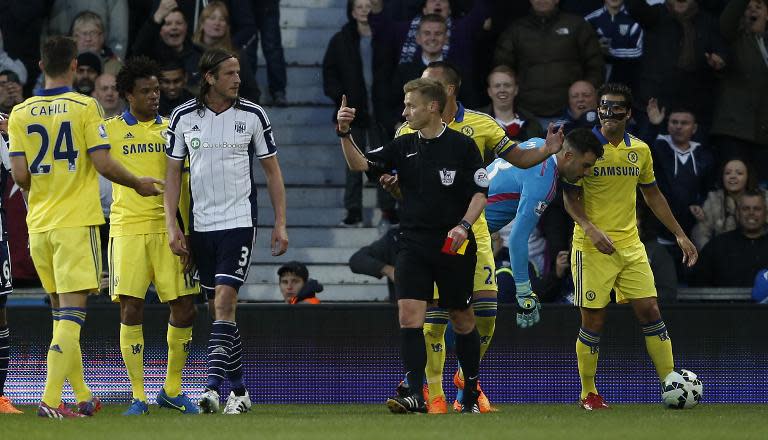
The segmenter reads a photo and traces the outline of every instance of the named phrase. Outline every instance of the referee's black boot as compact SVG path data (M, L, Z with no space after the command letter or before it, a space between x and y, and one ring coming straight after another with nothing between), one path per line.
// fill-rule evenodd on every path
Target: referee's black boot
M400 397L398 396L387 399L386 404L389 409L392 413L402 414L413 413L427 413L427 406L422 396L414 394L404 397Z
M463 399L461 407L461 413L480 413L478 402L479 392L476 390L470 390L465 388L463 394Z

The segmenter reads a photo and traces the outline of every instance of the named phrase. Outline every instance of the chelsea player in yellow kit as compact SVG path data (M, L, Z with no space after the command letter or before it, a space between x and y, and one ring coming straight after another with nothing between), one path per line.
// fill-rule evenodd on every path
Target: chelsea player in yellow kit
M544 147L529 149L517 148L517 144L508 138L504 129L489 115L467 109L456 99L461 83L461 78L457 70L448 63L440 61L428 64L421 77L436 79L446 88L448 99L442 119L452 129L472 138L486 164L490 163L496 155L521 168L529 168L541 162L561 149L563 141L563 131L553 132L550 127ZM495 278L495 266L487 223L483 213L473 225L472 230L477 242L477 259L473 289L472 304L481 341L481 360L489 346L495 329L498 289ZM435 306L428 307L424 329L425 341L427 345L427 360L426 377L429 390L428 409L429 413L445 413L447 409L442 383L445 354L445 333L449 319L447 310ZM518 325L524 329L538 323L540 305L534 292L518 295ZM490 402L481 389L478 401L481 412L491 412ZM463 375L460 369L454 374L454 383L460 391L463 387ZM398 130L396 136L415 132L405 123ZM454 403L454 410L460 410L461 391Z
M87 295L98 291L101 260L97 226L104 223L99 197L97 171L113 182L130 187L143 196L156 195L162 192L154 185L163 181L147 177L138 178L111 158L101 109L95 99L72 91L71 87L77 67L77 46L74 39L56 36L46 40L41 49L41 64L47 88L14 107L9 119L10 153L13 179L28 195L27 227L29 231L30 253L44 289L51 297L54 320L53 336L47 355L47 375L44 393L38 409L38 416L53 418L92 416L100 407L100 401L93 396L84 381L79 332L85 320ZM65 379L70 381L78 401L76 411L69 410L60 399Z
M600 337L606 315L606 307L610 301L610 292L614 289L617 303L630 303L642 327L647 349L661 382L674 368L671 340L659 310L653 276L645 249L639 238L636 221L636 194L639 187L647 204L659 220L674 234L683 253L683 262L691 266L697 261L697 251L672 214L665 198L656 185L650 149L645 143L625 131L627 122L631 118L632 98L630 88L620 84L605 84L598 92L599 100L598 114L601 126L594 128L593 133L604 145L604 154L595 164L592 174L573 185L565 184L564 198L566 209L576 223L574 231L571 265L575 289L574 304L581 309L581 326L576 343L576 349L581 387L580 406L588 411L609 408L595 386Z
M180 411L186 414L199 414L199 407L181 391L183 367L186 361L192 335L192 327L196 313L194 300L200 289L190 273L185 273L185 263L170 251L166 230L162 195L143 198L126 188L113 184L113 202L111 208L109 254L110 292L114 301L119 301L121 314L120 347L132 386L133 400L124 415L140 415L148 413L147 398L144 388L143 356L144 352L143 323L144 298L150 282L154 284L161 302L170 304L170 316L167 333L168 353L165 383L156 398L158 405ZM155 62L145 57L138 57L130 60L123 66L116 78L118 93L129 105L124 113L105 121L114 159L131 172L140 172L161 179L166 173L165 149L168 120L158 115L160 93L159 82L159 68ZM176 213L184 226L189 226L189 209L188 202Z

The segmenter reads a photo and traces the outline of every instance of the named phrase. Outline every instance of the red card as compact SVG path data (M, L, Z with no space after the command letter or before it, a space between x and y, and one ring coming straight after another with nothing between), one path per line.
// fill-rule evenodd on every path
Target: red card
M451 248L453 241L454 240L450 237L446 237L445 241L441 250L444 253L450 255L456 255L456 252L452 251Z

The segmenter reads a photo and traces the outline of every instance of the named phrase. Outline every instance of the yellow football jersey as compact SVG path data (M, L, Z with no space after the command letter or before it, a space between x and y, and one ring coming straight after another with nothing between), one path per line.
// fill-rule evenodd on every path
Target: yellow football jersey
M499 125L497 121L489 115L481 112L465 109L461 103L458 103L458 109L453 119L447 126L456 131L460 132L473 139L476 144L485 163L488 164L494 159L494 155L501 156L517 145L507 136L505 129ZM401 135L415 132L406 122L397 130L396 137Z
M167 159L165 153L167 142L168 119L157 116L154 120L143 122L138 120L127 110L122 114L107 120L106 125L110 143L113 147L112 157L133 174L152 177L159 179L165 179ZM166 229L162 195L147 197L143 197L130 188L113 183L113 200L110 217L110 237L139 234L164 233ZM182 180L180 203L181 224L187 229L189 212L188 172L184 172Z
M95 99L72 91L69 87L40 90L37 95L14 107L9 119L10 156L25 156L32 175L27 220L29 233L43 232L58 228L97 225L104 223L100 202L97 173L87 153L100 149L110 149L101 108Z
M590 222L607 234L613 242L615 248L625 248L640 242L636 221L636 198L638 185L655 185L655 179L651 152L647 144L635 137L625 133L623 141L617 146L610 143L601 133L598 126L592 130L604 146L604 155L597 160L591 175L584 177L576 185L583 188L585 213ZM585 237L583 229L577 224L574 229L573 248L579 250L596 250L590 239Z

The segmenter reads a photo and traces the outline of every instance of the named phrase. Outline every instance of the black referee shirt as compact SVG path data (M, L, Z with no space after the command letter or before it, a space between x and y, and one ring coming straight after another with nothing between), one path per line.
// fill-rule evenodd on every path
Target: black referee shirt
M371 171L376 174L397 172L402 196L400 215L402 230L447 232L461 221L466 212L472 197L477 193L487 194L488 181L482 158L473 140L463 134L449 128L443 123L443 131L434 139L423 139L418 132L399 136L384 146L366 153Z

